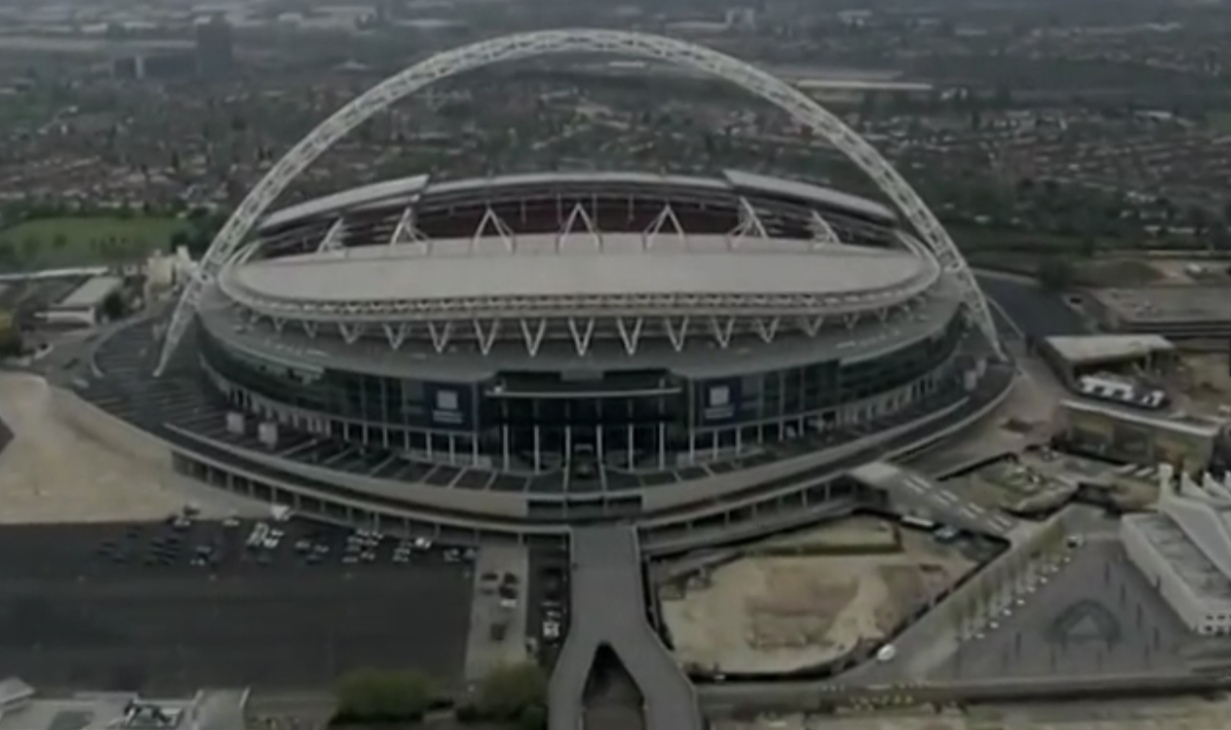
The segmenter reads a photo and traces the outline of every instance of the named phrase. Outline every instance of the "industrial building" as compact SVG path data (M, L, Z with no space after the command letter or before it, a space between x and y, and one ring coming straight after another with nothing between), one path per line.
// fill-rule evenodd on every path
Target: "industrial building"
M1164 462L1190 474L1208 469L1224 438L1226 425L1215 421L1151 415L1123 408L1074 400L1060 402L1057 414L1055 440L1063 449L1114 461L1149 466Z
M1173 370L1179 359L1174 344L1160 335L1086 335L1048 337L1039 342L1037 351L1070 391L1083 398L1105 401L1116 405L1149 410L1160 410L1169 404L1168 393L1157 383Z
M1231 338L1231 299L1225 286L1202 286L1174 285L1134 288L1109 288L1092 290L1087 300L1087 308L1106 330L1128 334L1158 334L1174 339Z
M107 275L89 278L71 291L66 296L35 314L36 319L49 326L91 327L101 323L107 319L106 307L108 299L120 293L124 287L124 281L121 277Z
M1128 558L1155 588L1191 631L1206 635L1231 634L1231 483L1206 476L1201 483L1182 473L1178 476L1165 465L1160 471L1160 495L1157 512L1124 516L1121 522L1121 538Z

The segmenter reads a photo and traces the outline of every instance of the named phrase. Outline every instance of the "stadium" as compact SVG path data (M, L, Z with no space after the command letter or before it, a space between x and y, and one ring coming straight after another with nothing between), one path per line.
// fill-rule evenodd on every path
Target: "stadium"
M687 49L680 63L736 64L708 70L775 100L784 87L814 129L839 124L829 139L872 175L896 207L804 182L730 170L704 177L635 172L546 173L441 181L424 176L385 181L277 209L273 201L315 157L365 118L442 74L451 59L462 70L528 52L524 35L482 43L513 45L447 52L384 83L331 117L273 168L220 233L170 319L141 321L95 343L89 371L64 398L78 420L96 432L116 417L126 422L125 448L209 483L336 521L373 523L456 538L562 536L572 524L613 521L637 523L652 549L684 549L732 535L773 531L858 507L867 498L842 475L870 460L918 452L997 405L1012 381L985 302L952 243L923 203L867 143L798 92L727 57L675 41L631 34L589 31L532 34L534 54L596 49L633 55Z

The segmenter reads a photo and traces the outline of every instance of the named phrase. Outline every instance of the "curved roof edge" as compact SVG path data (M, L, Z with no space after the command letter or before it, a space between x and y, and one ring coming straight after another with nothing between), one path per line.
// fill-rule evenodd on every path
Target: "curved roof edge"
M263 231L278 227L301 219L323 215L360 205L373 203L392 198L418 195L427 187L430 179L430 175L418 175L379 182L349 189L282 208L266 216L258 225L258 231Z
M886 206L868 199L834 189L804 182L734 170L724 170L723 175L735 190L752 190L800 198L839 208L843 208L890 223L895 223L899 217Z
M889 208L877 202L831 188L777 177L734 170L724 170L720 178L630 171L588 172L546 172L502 175L484 178L470 178L432 183L429 175L412 176L365 185L281 208L259 222L256 230L263 232L303 219L326 215L355 207L371 208L396 199L473 192L502 188L552 184L596 184L600 183L695 188L734 193L743 190L781 195L813 202L867 216L888 224L896 223L899 217Z

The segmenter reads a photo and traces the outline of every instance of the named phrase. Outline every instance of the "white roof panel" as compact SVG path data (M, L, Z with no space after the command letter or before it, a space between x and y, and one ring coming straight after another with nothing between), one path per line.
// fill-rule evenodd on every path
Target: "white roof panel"
M380 182L351 189L286 207L269 214L258 225L258 230L267 230L301 219L328 214L392 198L411 196L420 192L428 185L429 175L415 176Z
M753 190L780 194L833 206L879 219L887 223L896 222L897 216L893 211L877 202L829 188L812 184L734 170L728 170L723 173L731 185L738 189Z
M471 240L434 241L439 250L430 256L410 251L409 247L373 246L259 261L244 265L232 274L237 283L252 292L272 298L302 301L356 301L431 300L473 297L514 297L645 294L852 294L903 286L928 271L928 263L905 251L838 246L816 249L808 241L758 240L732 252L723 236L689 236L689 249L643 248L641 234L605 234L601 253L586 234L565 236L561 252L556 252L557 235L518 236L518 252L499 251L473 252ZM481 243L492 247L490 238Z
M678 175L667 175L639 172L546 172L504 175L485 178L473 178L432 183L424 192L425 196L463 192L475 192L494 188L513 187L527 187L539 185L595 184L623 184L632 185L703 188L713 190L730 190L730 185L720 179Z
M1046 342L1067 361L1074 363L1107 361L1117 358L1141 357L1151 353L1175 351L1174 345L1163 336L1149 334L1130 334L1122 335L1053 336L1046 338Z
M88 280L72 291L62 300L54 306L59 307L89 307L98 306L108 296L123 285L123 281L120 277L108 276L98 276Z

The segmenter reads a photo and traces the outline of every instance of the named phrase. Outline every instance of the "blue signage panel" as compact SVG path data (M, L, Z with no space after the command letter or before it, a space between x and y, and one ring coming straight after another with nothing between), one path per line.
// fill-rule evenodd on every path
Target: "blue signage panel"
M450 384L437 384L425 383L426 408L428 412L431 426L440 428L468 430L472 428L472 414L471 391L469 386Z
M741 378L725 378L705 381L699 384L698 389L699 405L701 421L706 424L722 423L735 420L738 414L741 396Z

